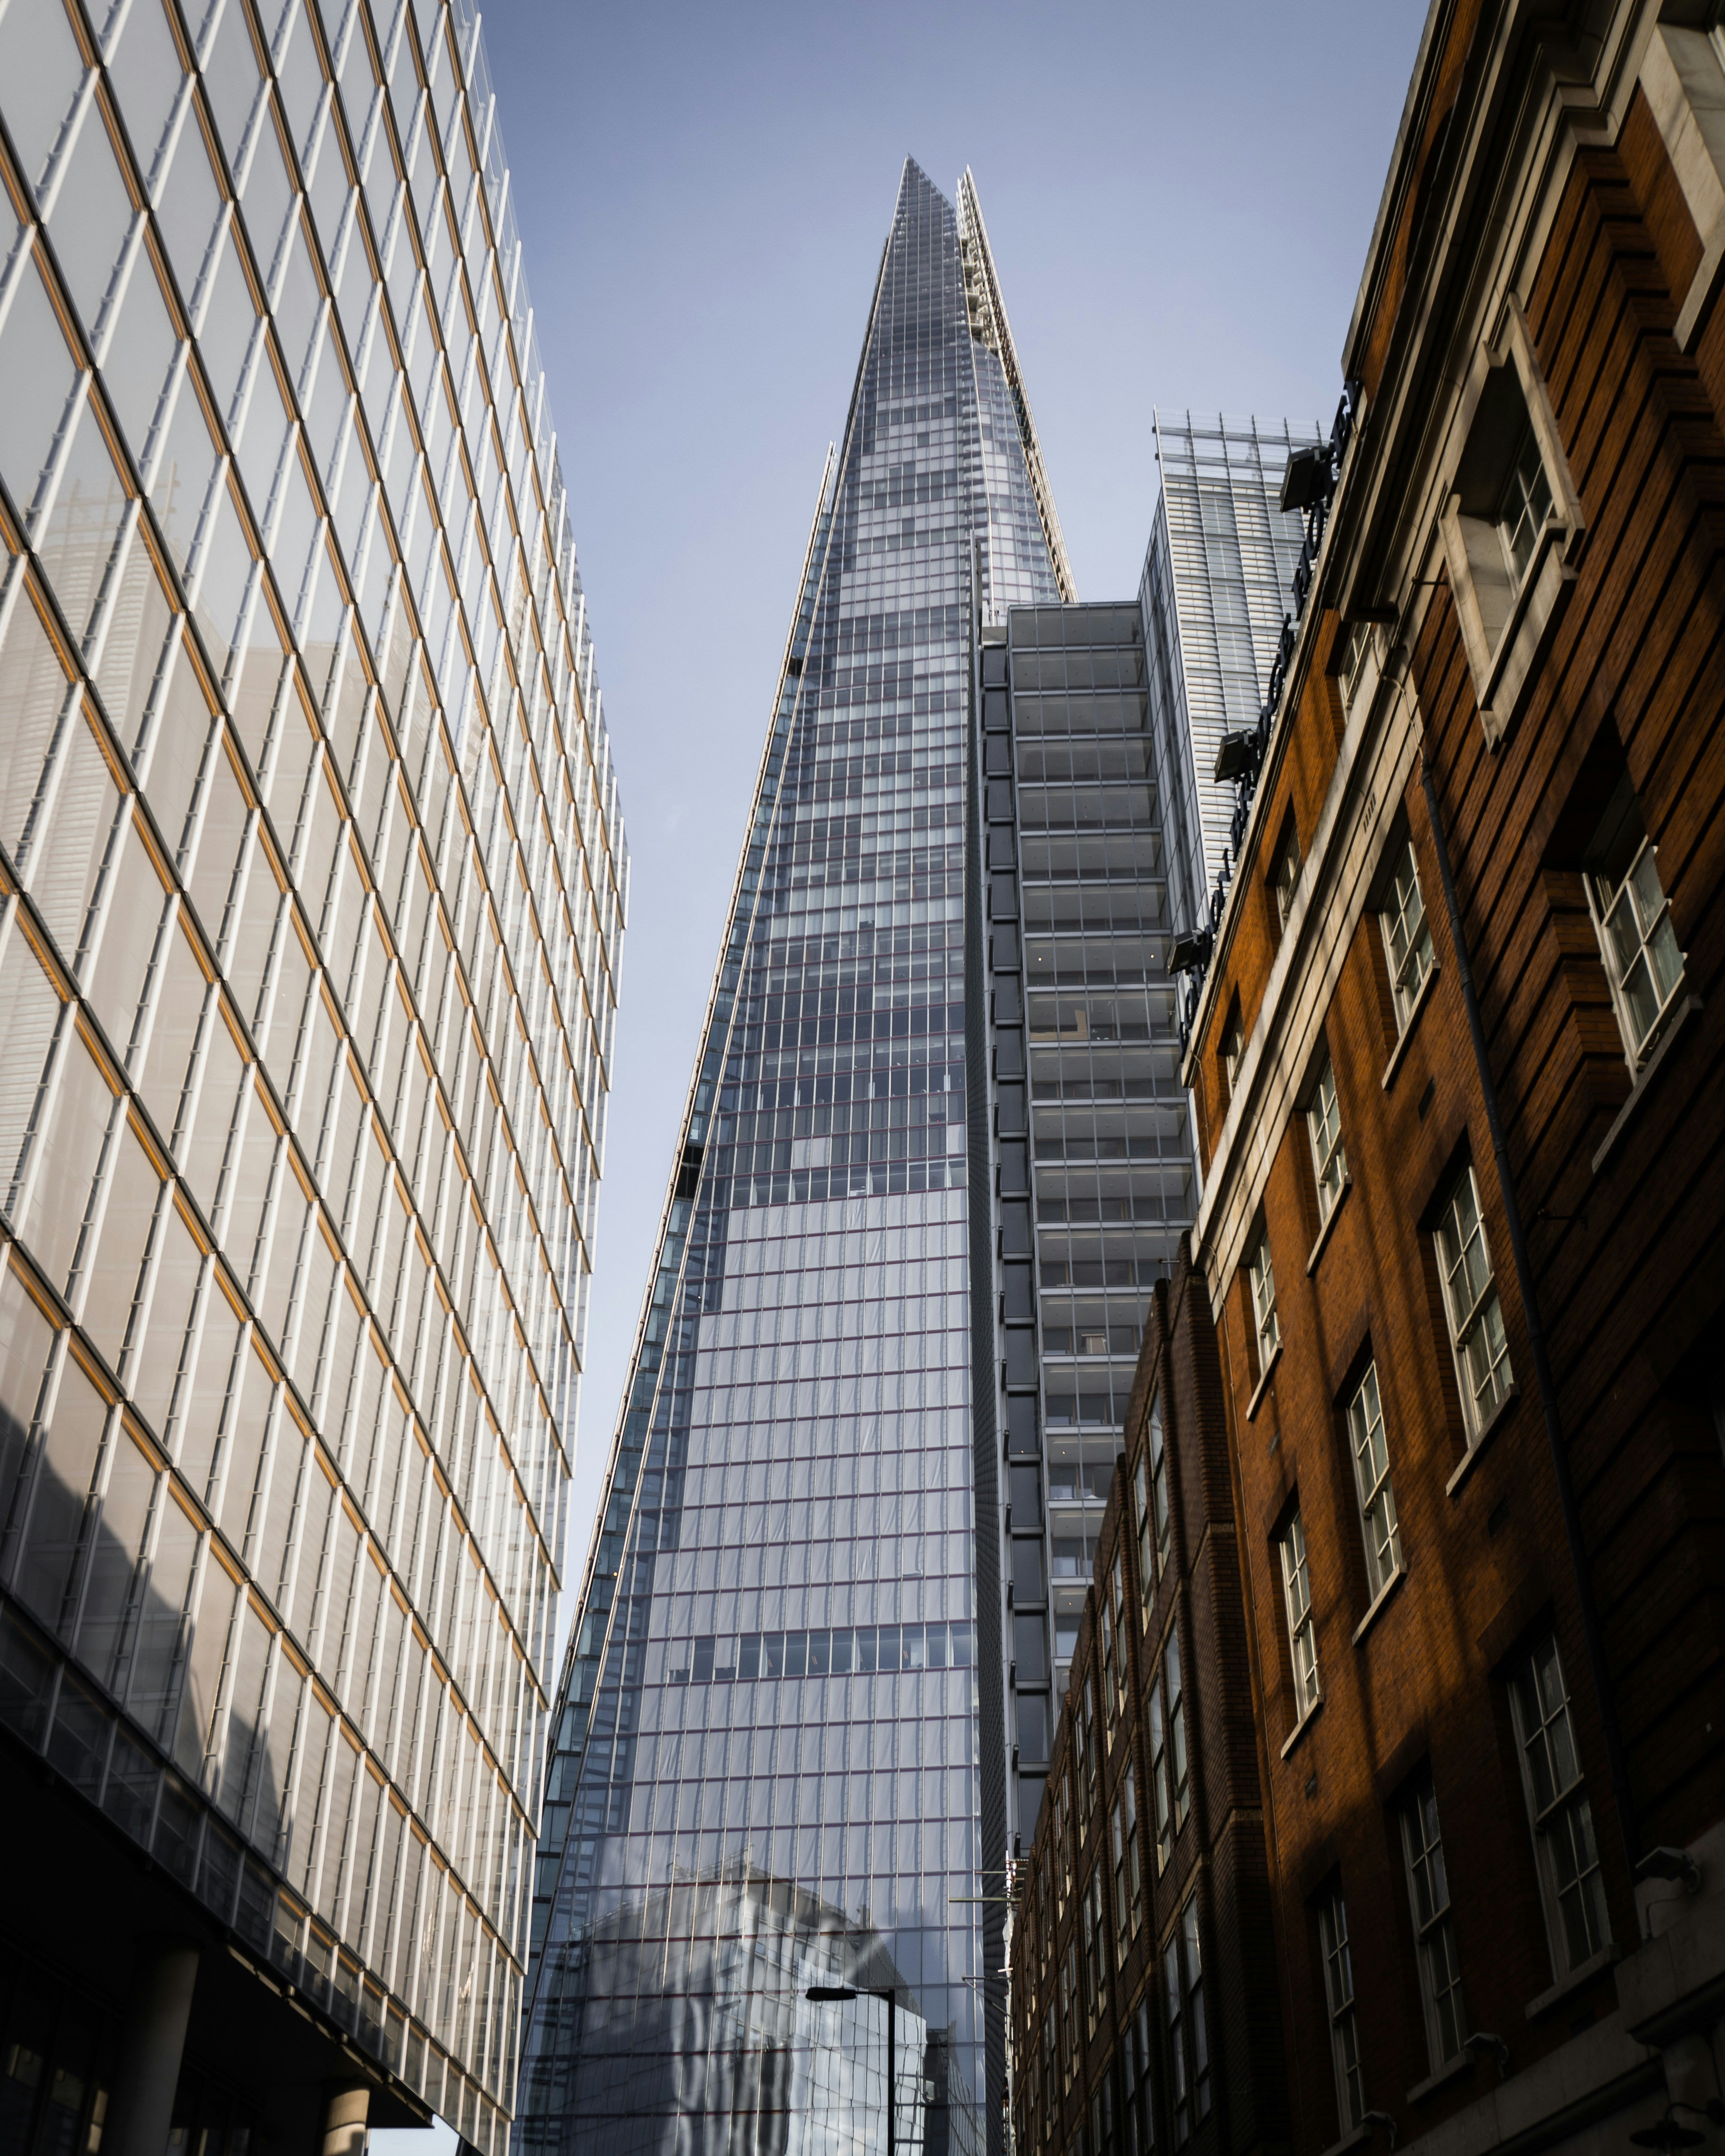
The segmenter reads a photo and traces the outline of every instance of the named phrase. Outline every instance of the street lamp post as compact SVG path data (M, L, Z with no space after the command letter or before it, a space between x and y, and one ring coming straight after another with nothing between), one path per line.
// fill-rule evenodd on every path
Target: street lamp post
M869 1988L865 1991L851 1986L814 1986L808 1988L805 1995L812 2003L841 2003L853 2001L863 1994L886 1999L887 2011L887 2078L886 2156L894 2156L896 2099L895 2068L896 1994L892 1987Z

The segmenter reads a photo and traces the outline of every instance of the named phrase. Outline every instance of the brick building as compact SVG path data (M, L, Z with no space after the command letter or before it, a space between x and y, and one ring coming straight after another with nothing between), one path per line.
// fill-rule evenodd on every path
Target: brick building
M1173 1280L1155 1286L1126 1420L1127 1451L1117 1460L1036 1830L1018 1881L1009 1963L1014 2143L1019 2151L1251 2151L1286 2148L1286 2123L1251 1684L1217 1340L1204 1293L1183 1243Z
M1308 501L1308 544L1277 687L1258 730L1230 745L1242 784L1232 886L1195 940L1189 1054L1205 1189L1192 1245L1215 1322L1236 1491L1295 2148L1535 2148L1679 2130L1717 2145L1719 2013L1725 1994L1725 1663L1722 1659L1722 1040L1725 387L1725 39L1699 7L1466 4L1432 7L1343 359L1349 385L1329 454L1293 465L1285 499Z

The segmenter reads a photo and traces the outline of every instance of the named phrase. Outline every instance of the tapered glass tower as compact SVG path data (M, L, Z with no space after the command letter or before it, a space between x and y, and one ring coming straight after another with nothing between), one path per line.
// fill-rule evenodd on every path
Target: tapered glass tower
M999 1619L978 1609L967 1107L965 821L978 624L1074 595L969 175L955 207L906 164L844 435L823 481L603 1500L562 1680L536 1894L521 2134L529 2148L570 2151L886 2147L889 2065L883 2005L810 2002L809 1985L895 1990L891 2097L900 2146L978 2143L983 2098L980 1872L990 1681L999 1768ZM978 1670L979 1617L997 1666Z

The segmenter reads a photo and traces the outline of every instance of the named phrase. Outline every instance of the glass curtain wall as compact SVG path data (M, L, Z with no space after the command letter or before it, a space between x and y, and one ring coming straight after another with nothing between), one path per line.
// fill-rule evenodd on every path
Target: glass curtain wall
M991 773L987 796L1003 1214L1029 1199L1028 1236L1009 1232L1003 1266L1010 1579L1019 1833L1033 1831L1048 1751L1088 1586L1153 1281L1166 1277L1195 1204L1193 1151L1167 958L1169 930L1163 819L1147 730L1143 622L1135 604L1013 609L1004 649L983 648L983 678L1004 674L1010 696L996 702L984 688L983 754ZM999 992L1017 902L1024 1034L1002 1022L1014 1005Z
M974 1507L972 1483L965 1099L963 826L974 541L992 607L1058 596L1051 541L1029 476L1034 442L1022 403L968 175L957 212L912 162L906 165L842 446L824 478L767 749L559 1702L535 1915L536 1961L520 2138L534 2151L879 2148L886 2146L886 2024L880 2003L809 2004L809 1981L896 1988L899 2145L978 2143L982 2097L978 1907L978 1823Z
M1255 726L1279 640L1301 541L1301 518L1279 507L1282 478L1290 452L1328 439L1321 429L1301 429L1289 422L1156 410L1153 414L1162 487L1140 588L1147 636L1151 731L1168 838L1168 878L1173 922L1183 930L1200 922L1230 839L1235 789L1213 778L1222 735Z
M315 2016L357 2036L482 2150L497 2148L511 2106L550 1649L626 885L623 834L567 507L476 13L434 0L15 0L0 13L0 1716L295 1984Z

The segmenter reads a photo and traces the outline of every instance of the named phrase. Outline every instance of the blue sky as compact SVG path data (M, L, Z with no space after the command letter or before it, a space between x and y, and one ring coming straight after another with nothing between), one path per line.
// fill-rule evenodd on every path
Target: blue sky
M578 1583L824 454L844 421L876 266L906 153L949 194L967 162L977 182L1081 597L1133 594L1156 499L1153 404L1330 420L1340 388L1339 357L1424 18L1414 0L1281 7L855 5L572 6L503 0L484 19L634 855L633 887L567 1565Z

